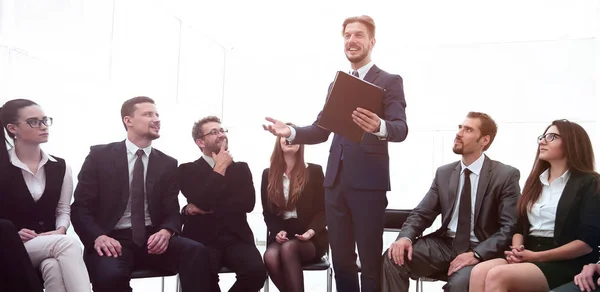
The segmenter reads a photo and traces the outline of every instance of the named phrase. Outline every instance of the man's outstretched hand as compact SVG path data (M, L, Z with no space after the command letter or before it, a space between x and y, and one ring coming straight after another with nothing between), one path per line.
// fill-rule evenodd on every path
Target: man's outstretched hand
M280 137L289 138L291 134L291 131L288 126L283 122L270 117L266 117L265 119L270 123L265 125L264 123L263 125L263 129L270 132L271 133L276 136Z

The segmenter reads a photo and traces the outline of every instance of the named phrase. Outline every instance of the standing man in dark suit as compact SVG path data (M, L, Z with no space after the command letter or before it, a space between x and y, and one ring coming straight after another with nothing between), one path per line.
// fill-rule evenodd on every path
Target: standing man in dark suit
M124 102L121 109L122 120L127 132L127 140L104 145L93 146L80 171L71 209L72 222L76 232L85 246L84 257L95 292L109 291L114 292L131 291L129 284L132 271L138 268L147 268L177 272L181 280L182 290L186 292L209 291L209 262L207 249L197 242L178 236L181 228L181 221L177 197L179 192L176 182L177 160L152 147L151 142L159 137L160 123L157 110L153 100L147 97L135 97Z
M355 242L358 248L362 270L361 279L362 291L379 291L384 214L387 204L386 192L391 189L389 167L388 142L403 142L408 132L405 110L406 104L404 96L402 78L379 69L372 61L370 55L375 43L375 24L370 16L349 17L343 22L342 33L344 40L344 50L351 67L350 74L386 89L383 101L382 112L376 113L358 107L352 114L352 120L366 132L360 144L353 142L335 133L331 147L324 183L326 190L326 215L336 281L338 291L350 292L359 291L355 247ZM325 142L331 133L317 125L322 113L312 125L304 127L291 127L280 121L270 118L266 119L273 124L265 125L265 129L278 136L287 138L291 144L315 144Z
M180 165L178 171L178 179L183 195L187 198L188 202L183 211L186 216L182 236L192 239L205 245L209 248L211 263L211 291L220 291L218 271L224 265L236 273L237 280L229 292L257 292L262 288L267 276L261 255L254 243L254 236L247 222L247 214L254 209L256 196L251 173L246 162L234 162L228 150L227 130L221 127L221 120L214 116L208 116L197 121L192 128L192 136L195 142L202 152L202 157L195 161Z
M428 277L448 281L444 287L444 291L459 292L468 291L470 273L474 265L480 262L502 256L504 251L509 245L516 228L516 204L520 194L519 179L520 175L517 169L488 158L483 152L489 148L497 132L497 125L487 114L470 112L459 128L454 141L453 152L461 155L461 160L438 168L430 190L404 223L397 239L383 256L383 291L406 292L409 287L409 278ZM423 231L430 226L439 214L443 215L441 229L429 235L421 237Z

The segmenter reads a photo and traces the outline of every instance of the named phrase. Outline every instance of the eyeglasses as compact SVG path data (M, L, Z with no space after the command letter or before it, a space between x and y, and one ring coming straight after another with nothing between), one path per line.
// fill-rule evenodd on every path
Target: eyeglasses
M545 140L546 143L549 143L553 141L558 137L560 137L560 135L555 133L545 133L547 134L540 135L538 138L538 143L542 142L542 140Z
M208 135L215 135L215 136L219 134L224 134L228 133L228 130L224 128L219 128L221 129L213 129L209 132L199 137L202 138Z
M51 126L53 123L53 118L49 117L43 117L42 119L32 118L28 119L23 122L18 122L14 124L26 123L32 128L37 128L41 127L41 124L43 124L47 127Z

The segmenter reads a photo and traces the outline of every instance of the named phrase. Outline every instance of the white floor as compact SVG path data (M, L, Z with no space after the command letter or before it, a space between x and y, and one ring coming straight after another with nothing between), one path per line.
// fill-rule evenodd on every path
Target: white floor
M326 271L312 271L310 272L305 272L305 292L326 292ZM140 291L149 292L161 292L161 282L160 278L153 278L151 279L146 279L132 280L131 285L134 292ZM235 281L235 276L232 274L221 275L220 286L222 291L225 292L232 286ZM427 282L423 284L424 292L442 291L443 282ZM175 281L175 277L169 277L165 279L165 292L176 292ZM271 282L269 285L269 292L275 292L279 291ZM411 280L411 284L410 291L416 291L415 282ZM333 291L335 291L335 279L333 285Z

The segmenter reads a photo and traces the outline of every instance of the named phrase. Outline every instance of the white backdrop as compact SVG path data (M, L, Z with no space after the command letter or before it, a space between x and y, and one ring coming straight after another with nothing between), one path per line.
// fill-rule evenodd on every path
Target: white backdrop
M597 92L600 50L597 45L600 15L597 1L542 0L489 2L475 1L395 1L371 1L367 8L364 1L306 1L301 4L285 4L278 1L177 1L0 0L0 102L17 97L27 97L39 102L55 120L50 142L43 148L70 161L76 174L90 145L122 139L124 134L119 117L120 104L126 99L138 95L148 95L156 100L162 116L162 136L154 145L184 162L196 159L199 154L189 135L193 121L208 114L220 115L230 130L230 147L235 159L248 162L252 170L256 189L260 190L260 173L267 166L274 138L262 130L263 118L267 115L302 125L312 123L323 103L328 85L337 70L349 70L342 51L341 24L346 16L367 14L373 17L378 27L373 58L378 67L404 77L409 133L406 142L390 144L392 190L388 195L390 208L413 208L427 192L436 167L459 159L450 151L455 130L468 111L483 111L494 117L499 125L499 133L488 153L490 157L519 168L523 184L533 163L537 137L552 120L566 118L581 124L591 136L600 162L600 96ZM325 166L330 141L319 145L307 147L307 160ZM263 241L264 228L259 201L249 219L258 242ZM309 277L307 290L322 291L323 275ZM387 246L395 235L385 239Z

